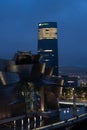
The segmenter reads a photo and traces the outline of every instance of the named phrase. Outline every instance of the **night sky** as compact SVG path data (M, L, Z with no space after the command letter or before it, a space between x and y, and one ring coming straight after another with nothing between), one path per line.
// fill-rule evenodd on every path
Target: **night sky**
M87 0L0 0L0 58L13 58L14 53L19 50L22 51L31 51L31 52L36 54L37 53L38 35L38 23L41 22L57 22L58 26L58 37L59 57L59 65L62 66L76 66L87 67Z

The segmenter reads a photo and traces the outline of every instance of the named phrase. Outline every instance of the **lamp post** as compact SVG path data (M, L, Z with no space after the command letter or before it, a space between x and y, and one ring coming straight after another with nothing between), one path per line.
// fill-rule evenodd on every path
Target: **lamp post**
M76 95L74 87L73 90L73 116L77 116L77 112L76 103Z

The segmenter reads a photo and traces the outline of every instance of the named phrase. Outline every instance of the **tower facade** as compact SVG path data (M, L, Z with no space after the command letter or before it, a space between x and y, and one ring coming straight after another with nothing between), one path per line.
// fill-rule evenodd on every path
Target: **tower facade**
M57 34L58 30L57 32L57 23L55 22L41 22L43 23L39 23L38 26L38 53L42 56L41 61L42 63L46 63L46 67L48 68L52 67L54 71L53 70L53 75L58 76L58 40L57 36L58 38Z

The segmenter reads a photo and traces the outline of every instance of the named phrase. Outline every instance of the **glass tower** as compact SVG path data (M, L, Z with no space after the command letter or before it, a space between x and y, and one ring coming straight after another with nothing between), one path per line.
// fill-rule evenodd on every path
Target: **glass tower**
M54 71L53 70L53 75L58 76L58 45L57 41L58 43L57 36L57 23L55 22L42 22L38 24L38 53L42 56L41 61L41 63L46 63L46 67L48 68L52 67Z

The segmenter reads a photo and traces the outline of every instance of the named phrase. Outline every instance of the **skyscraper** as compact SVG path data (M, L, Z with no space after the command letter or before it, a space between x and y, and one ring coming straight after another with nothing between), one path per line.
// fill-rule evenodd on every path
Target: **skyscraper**
M41 22L43 23L39 23L38 26L38 53L42 56L41 61L42 63L46 63L46 67L48 68L53 67L54 71L53 70L53 75L58 76L58 45L57 41L58 43L57 36L57 23L55 22Z

